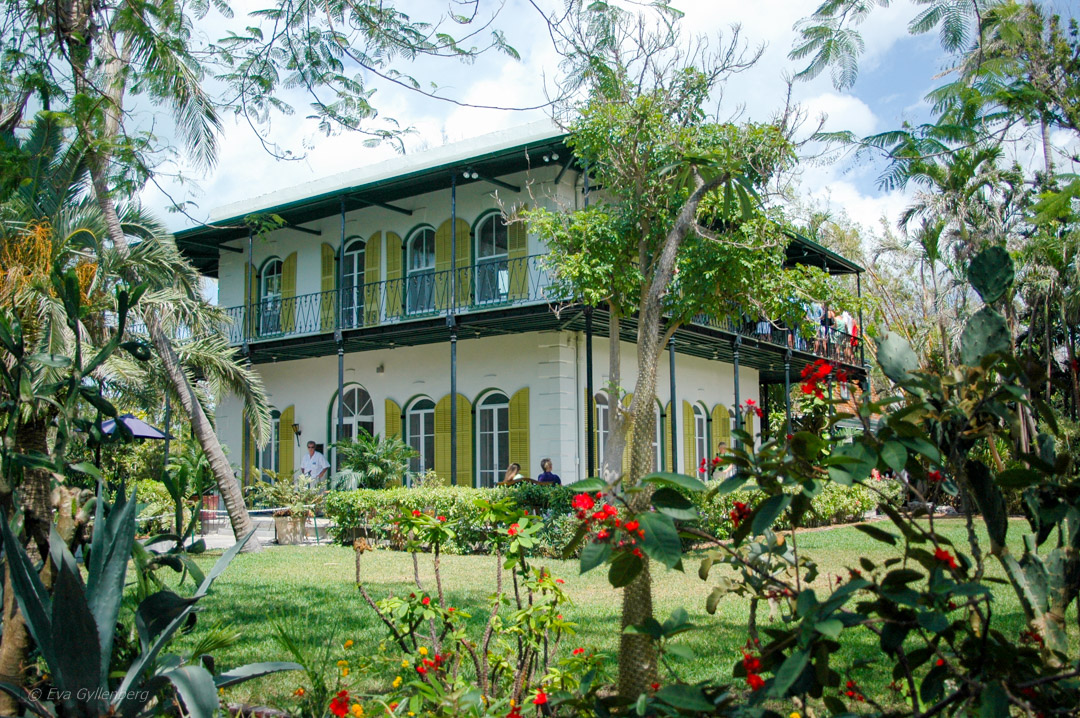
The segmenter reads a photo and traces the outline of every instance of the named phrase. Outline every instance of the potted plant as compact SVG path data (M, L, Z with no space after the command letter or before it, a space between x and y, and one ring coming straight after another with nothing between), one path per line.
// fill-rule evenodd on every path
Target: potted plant
M340 461L340 469L333 478L333 490L344 491L359 489L382 489L390 485L403 485L410 459L419 455L411 446L397 436L381 437L377 434L372 435L361 429L355 439L350 438L344 439L335 445Z
M273 516L277 543L281 545L292 545L301 544L306 537L308 520L315 515L315 510L323 498L322 492L310 486L304 477L291 478L266 471L268 480L260 481L253 490L258 502L274 508Z

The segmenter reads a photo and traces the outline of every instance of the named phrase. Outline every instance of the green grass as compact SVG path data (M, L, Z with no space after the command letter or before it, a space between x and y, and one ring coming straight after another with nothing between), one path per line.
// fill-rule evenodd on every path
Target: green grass
M348 638L356 642L353 650L365 655L375 654L387 631L360 597L354 583L353 549L340 546L315 547L272 547L256 555L239 555L200 605L204 610L201 621L223 620L241 633L240 641L216 655L218 670L253 661L289 659L271 637L271 621L284 621L296 641L311 650L333 644L337 647ZM654 610L661 619L677 607L685 607L698 628L682 641L694 649L699 658L679 664L680 677L688 681L728 678L747 637L748 600L733 595L722 599L714 616L703 608L711 586L697 578L697 557L690 557L685 574L660 568L654 579ZM620 592L610 587L601 569L579 577L576 561L542 561L557 576L567 580L564 587L574 603L563 614L579 624L578 635L564 641L560 650L567 653L578 645L612 655L617 645ZM845 575L864 556L879 563L896 551L849 527L803 532L798 535L799 552L818 561L821 573L814 585L823 591L830 577ZM495 582L495 559L487 556L444 556L442 581L450 604L473 613L471 634L477 638ZM412 564L408 554L379 550L362 556L362 576L373 599L413 591ZM301 677L287 672L229 689L229 701L287 704ZM994 586L994 625L1011 636L1023 627L1022 613L1010 586ZM845 631L836 665L849 666L857 659L874 655L877 648L869 631ZM377 669L360 676L358 688L375 694L387 691L395 673L388 668L384 674ZM967 544L962 520L937 521L937 530L963 550ZM882 670L863 669L854 676L877 695L890 680ZM421 555L421 575L426 587L434 588L430 557ZM1011 526L1010 541L1018 543L1027 523L1017 521ZM769 625L767 605L759 614L759 625ZM988 575L1002 576L995 561L990 560ZM713 578L728 569L713 568Z

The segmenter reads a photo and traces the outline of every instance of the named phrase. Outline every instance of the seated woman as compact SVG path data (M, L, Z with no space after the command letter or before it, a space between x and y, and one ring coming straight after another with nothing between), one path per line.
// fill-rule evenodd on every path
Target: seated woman
M552 485L561 485L561 481L560 477L552 472L552 462L548 457L541 460L540 464L542 472L537 478L537 482L541 484Z

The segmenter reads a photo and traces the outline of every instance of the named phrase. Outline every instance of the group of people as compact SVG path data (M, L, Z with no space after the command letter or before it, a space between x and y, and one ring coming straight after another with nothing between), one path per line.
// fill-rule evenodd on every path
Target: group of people
M541 472L535 480L525 477L521 472L521 466L517 463L512 463L508 466L503 479L499 484L505 484L511 482L518 482L523 480L532 481L539 484L557 485L561 485L561 478L556 474L552 472L552 461L548 458L543 458L540 463Z
M838 313L827 303L812 302L806 305L806 322L814 327L813 352L824 356L830 354L830 347L833 352L832 357L849 362L854 360L860 337L861 329L855 316L845 309ZM789 335L789 346L803 350L809 349L809 342L801 336Z

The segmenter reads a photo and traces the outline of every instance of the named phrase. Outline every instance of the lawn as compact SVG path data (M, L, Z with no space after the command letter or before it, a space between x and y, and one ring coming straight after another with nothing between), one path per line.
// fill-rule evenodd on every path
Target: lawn
M353 651L374 655L387 631L358 595L354 580L354 556L352 548L326 545L317 547L271 547L257 555L239 555L201 605L203 626L221 620L240 633L239 641L216 655L218 671L246 662L289 659L271 637L270 622L282 622L299 644L312 648L354 640ZM698 629L686 635L684 642L695 650L698 659L679 662L680 677L690 681L729 675L747 638L748 601L733 595L722 599L714 616L705 612L705 599L711 588L697 577L697 560L691 557L685 574L660 567L654 581L655 610L661 619L677 607L685 607ZM542 562L558 577L562 577L574 604L563 613L579 625L577 636L563 642L563 653L579 646L611 655L617 646L620 593L609 586L601 569L579 577L576 562L549 560ZM858 567L860 556L879 562L890 555L884 546L848 526L833 529L802 532L797 536L801 554L815 557L822 573L814 585L824 589L830 577L848 574L847 567ZM472 624L481 625L495 583L495 559L483 556L443 556L443 581L449 603L474 614ZM379 550L362 556L362 576L373 599L414 590L409 554ZM227 697L229 701L286 704L300 681L299 674L283 673L231 688ZM995 626L1009 634L1020 630L1023 622L1018 604L1009 586L995 586ZM844 667L874 654L876 647L868 631L844 632L838 664ZM376 694L388 690L395 671L370 671L359 677L357 687ZM961 547L966 546L964 523L959 520L937 521L938 531ZM864 667L852 675L872 691L889 683L883 671ZM1009 541L1018 547L1027 522L1013 521ZM421 577L431 586L432 576L429 557L421 557ZM1003 575L992 560L989 575Z

